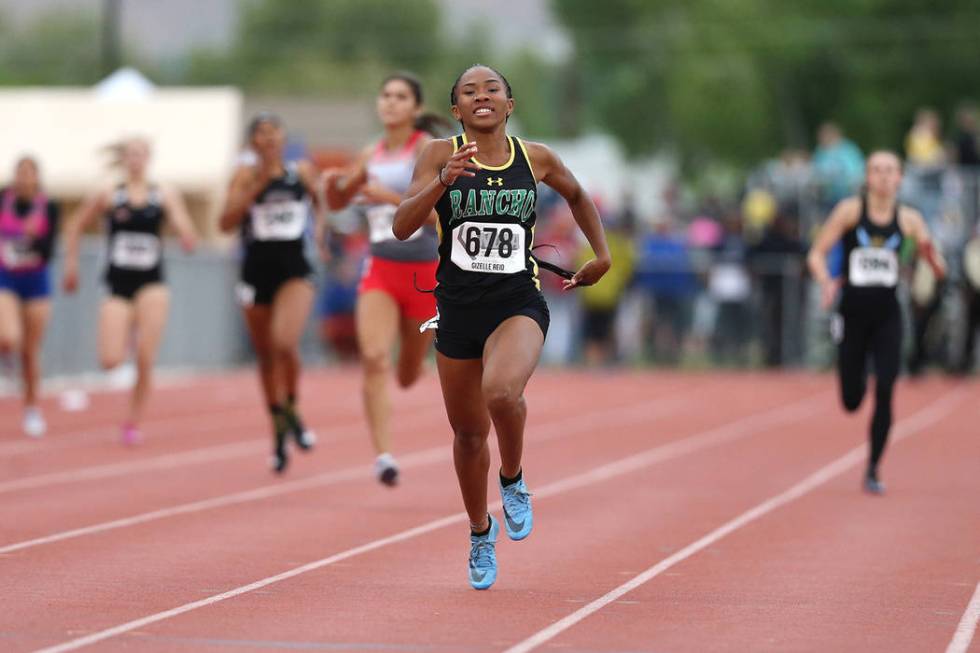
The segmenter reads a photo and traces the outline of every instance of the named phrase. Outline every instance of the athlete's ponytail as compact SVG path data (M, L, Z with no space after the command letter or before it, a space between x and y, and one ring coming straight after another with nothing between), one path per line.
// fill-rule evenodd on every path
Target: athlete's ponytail
M108 165L110 169L119 169L123 167L127 148L135 144L142 145L149 153L150 149L150 142L147 138L140 136L129 136L110 143L102 147L101 151L109 156L109 161Z
M427 133L434 137L439 138L447 137L455 133L455 129L450 121L442 116L427 111L416 118L414 124L414 128Z

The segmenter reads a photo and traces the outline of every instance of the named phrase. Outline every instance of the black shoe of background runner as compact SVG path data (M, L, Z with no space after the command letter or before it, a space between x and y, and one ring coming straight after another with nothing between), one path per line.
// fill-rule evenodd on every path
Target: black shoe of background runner
M304 451L308 451L312 449L315 443L315 437L312 432L308 431L295 409L291 408L286 408L284 414L289 434L294 440L299 448Z
M285 431L278 431L275 435L275 444L271 464L273 471L277 474L282 474L286 469L288 465L287 442L287 437L288 433Z

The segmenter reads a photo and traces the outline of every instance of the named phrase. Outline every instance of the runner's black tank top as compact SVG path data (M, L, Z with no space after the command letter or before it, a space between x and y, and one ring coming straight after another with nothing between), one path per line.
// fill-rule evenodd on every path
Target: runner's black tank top
M241 225L241 233L247 259L266 260L304 256L304 241L312 214L311 198L294 164L286 164L283 175L270 181L253 203Z
M115 278L120 274L124 275L134 273L150 275L159 275L162 270L162 249L161 231L164 214L162 196L157 186L153 185L149 187L145 203L136 207L131 201L125 184L120 184L114 192L106 215L109 251L109 276Z
M474 177L460 176L445 192L435 206L439 219L439 257L436 294L437 299L454 304L501 301L539 291L538 268L531 252L536 216L536 183L526 149L519 138L508 136L510 155L508 162L500 166L489 166L474 160L480 167ZM468 142L464 133L452 139L454 152Z
M887 225L881 226L872 222L868 214L867 199L862 197L860 219L853 229L845 233L843 238L844 254L844 277L843 300L851 306L866 306L871 308L885 304L889 305L897 300L896 291L899 280L899 259L904 239L899 223L899 205L896 201L892 219Z

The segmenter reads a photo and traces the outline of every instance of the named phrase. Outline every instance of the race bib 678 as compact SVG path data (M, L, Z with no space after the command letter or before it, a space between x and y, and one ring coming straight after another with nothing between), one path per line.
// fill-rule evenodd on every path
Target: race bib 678
M520 225L471 222L464 222L452 230L452 241L451 260L459 268L466 271L502 274L512 274L525 270L524 241L524 230Z

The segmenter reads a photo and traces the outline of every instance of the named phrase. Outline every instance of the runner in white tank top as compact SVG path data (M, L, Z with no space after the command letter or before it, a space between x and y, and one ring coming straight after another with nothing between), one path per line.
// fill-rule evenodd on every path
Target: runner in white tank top
M399 73L389 76L383 83L377 101L378 116L384 127L384 135L377 143L367 147L354 167L348 171L326 171L322 178L329 208L337 211L353 203L365 220L370 239L370 256L366 262L359 285L356 312L356 330L363 370L363 399L369 429L376 454L375 473L382 483L393 487L397 482L399 469L391 453L389 377L394 346L398 342L397 380L401 387L408 388L419 378L432 338L431 332L420 333L419 326L435 313L435 301L431 294L418 291L435 287L438 239L434 217L404 241L397 240L392 231L394 213L410 183L418 154L431 137L425 128L438 119L422 115L423 94L419 81L411 74Z

